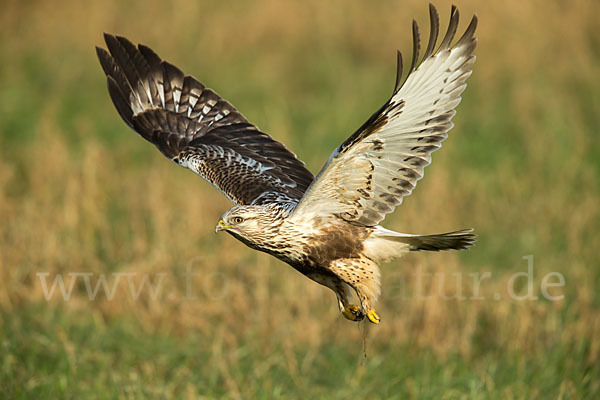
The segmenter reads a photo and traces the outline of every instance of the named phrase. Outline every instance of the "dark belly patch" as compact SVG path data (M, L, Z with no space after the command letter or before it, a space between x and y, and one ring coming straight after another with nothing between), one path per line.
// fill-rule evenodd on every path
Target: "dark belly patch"
M312 265L327 268L333 260L344 258L355 258L359 257L363 250L363 242L369 234L369 228L355 226L350 224L344 223L345 224L329 226L323 229L320 234L312 238L305 248L308 262Z

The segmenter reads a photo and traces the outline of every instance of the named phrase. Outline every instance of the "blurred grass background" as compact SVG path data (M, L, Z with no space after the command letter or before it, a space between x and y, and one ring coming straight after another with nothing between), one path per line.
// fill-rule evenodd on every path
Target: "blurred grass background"
M417 18L426 41L429 27L426 1L284 2L269 0L250 2L78 1L4 0L0 20L0 395L5 398L426 398L537 399L596 398L600 393L599 203L600 5L597 1L458 1L463 30L474 12L479 15L477 61L450 135L413 195L384 223L389 229L425 234L475 226L479 245L465 253L413 254L383 266L383 294L378 307L383 324L360 327L341 318L333 294L269 256L253 252L226 235L213 235L213 225L230 204L216 191L190 172L176 167L126 127L112 107L94 50L105 30L151 46L160 55L216 90L262 129L282 141L316 173L331 152L389 97L395 79L395 49L411 53L410 21ZM91 302L81 279L76 282L70 300L64 302L58 292L47 302L37 274L49 272L49 283L58 274L92 271L92 286L100 274L133 273L136 286L147 273L155 284L159 273L166 273L156 300L145 289L135 301L123 280L111 301L101 293ZM509 300L506 287L512 273L527 270L526 255L534 255L536 301ZM455 273L463 277L463 296L475 294L470 274L491 272L479 290L485 300L444 300L439 293L456 294ZM540 293L541 279L552 270L565 275L565 286L550 291L564 300L548 302ZM194 298L189 299L183 272L192 265ZM450 2L437 1L442 27L448 23ZM421 289L414 272L446 274L425 280Z

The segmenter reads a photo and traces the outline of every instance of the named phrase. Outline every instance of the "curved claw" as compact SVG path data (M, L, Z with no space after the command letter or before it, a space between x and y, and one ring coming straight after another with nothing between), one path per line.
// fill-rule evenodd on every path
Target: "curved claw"
M367 317L371 323L378 324L379 324L380 320L380 318L373 308L367 313Z

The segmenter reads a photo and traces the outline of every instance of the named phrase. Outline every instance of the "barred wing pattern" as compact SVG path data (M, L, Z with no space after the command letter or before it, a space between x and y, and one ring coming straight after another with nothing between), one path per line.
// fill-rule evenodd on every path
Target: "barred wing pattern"
M423 177L424 168L431 163L431 153L441 147L441 142L447 138L447 132L454 126L451 122L475 60L473 53L477 42L473 35L478 21L475 15L463 35L454 46L450 46L456 32L459 18L458 10L453 5L448 30L438 49L434 52L439 30L439 22L436 9L430 4L430 39L421 63L417 66L420 43L418 26L413 20L413 56L411 66L404 84L400 85L402 70L402 57L398 51L398 67L395 91L390 100L350 137L336 149L294 211L294 215L300 218L308 216L319 217L338 216L348 221L368 226L376 225L411 193L419 179Z
M152 143L166 156L180 165L190 169L207 180L236 205L259 205L277 201L296 203L302 196L314 178L301 161L282 144L276 141L253 125L228 102L191 76L186 76L176 67L162 60L148 47L134 44L122 37L105 34L108 51L97 47L97 54L107 78L110 96L120 115L127 124L145 139Z

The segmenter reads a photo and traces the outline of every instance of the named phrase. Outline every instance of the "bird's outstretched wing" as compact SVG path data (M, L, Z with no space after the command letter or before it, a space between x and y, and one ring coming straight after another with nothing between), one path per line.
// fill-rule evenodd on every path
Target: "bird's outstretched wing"
M298 202L314 177L297 158L280 143L274 140L251 123L228 102L191 76L186 76L176 67L162 60L148 47L141 45L136 46L123 37L104 34L108 50L97 47L97 54L108 81L108 89L113 102L124 121L145 139L152 143L166 156L180 165L189 168L210 182L235 204L262 204L279 201Z
M477 23L475 15L465 32L455 45L450 46L456 32L459 18L458 10L453 5L448 30L438 49L434 51L438 37L439 23L436 9L430 4L431 28L429 42L422 61L418 64L420 41L417 23L413 21L413 58L407 78L401 86L402 58L398 51L398 68L395 88L392 97L362 126L333 152L329 159L294 211L297 216L309 215L325 217L335 215L352 222L370 226L377 224L409 195L423 175L424 169L431 161L431 153L441 147L441 142L447 138L447 133L453 126L451 120L460 101L475 58L473 54L477 41L473 36Z

